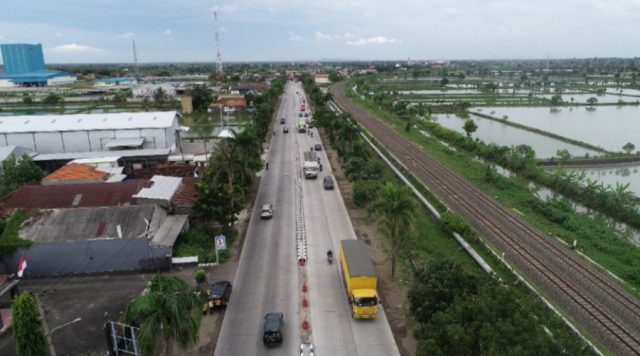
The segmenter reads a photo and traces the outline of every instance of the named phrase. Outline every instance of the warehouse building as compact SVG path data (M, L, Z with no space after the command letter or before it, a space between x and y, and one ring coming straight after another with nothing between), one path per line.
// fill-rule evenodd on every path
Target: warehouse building
M28 86L40 86L72 83L76 81L76 76L62 71L50 70L46 68L41 44L29 44L19 43L17 44L1 44L0 48L5 69L4 73L0 73L0 86L10 86L14 84Z
M18 146L30 149L39 154L66 154L94 152L107 156L113 156L108 151L149 150L167 150L171 151L175 149L179 115L176 111L160 112L120 113L96 114L50 115L39 115L4 117L0 118L0 146Z

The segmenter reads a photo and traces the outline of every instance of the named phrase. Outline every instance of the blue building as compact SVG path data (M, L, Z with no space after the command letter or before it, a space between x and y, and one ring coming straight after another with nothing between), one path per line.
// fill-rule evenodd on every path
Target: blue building
M0 74L0 79L9 80L15 84L29 86L39 86L70 83L76 80L75 76L65 72L48 70L45 65L43 52L41 44L0 44L5 72Z
M2 57L5 69L4 74L18 74L38 71L47 70L44 61L44 57L41 44L1 44L0 48L2 52Z

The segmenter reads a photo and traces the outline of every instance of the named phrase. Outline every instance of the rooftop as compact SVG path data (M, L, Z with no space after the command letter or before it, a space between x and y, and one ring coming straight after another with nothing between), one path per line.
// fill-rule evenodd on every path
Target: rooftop
M88 158L94 158L110 156L118 156L122 158L129 157L140 157L163 156L167 156L170 152L170 148L162 148L158 149L125 150L111 151L78 152L60 153L38 154L32 158L35 161L49 161L62 160L60 161Z
M27 185L21 187L0 201L0 205L4 211L19 208L29 209L34 208L40 209L71 208L110 206L126 205L133 204L134 200L132 196L142 189L146 185L146 180L127 180L127 181L115 183L96 183L61 185Z
M62 115L33 115L2 117L0 119L0 133L48 132L70 131L128 129L161 128L167 128L172 126L178 115L177 111L168 111L166 112L151 112L117 113L84 114Z
M85 164L71 163L64 166L45 177L42 181L43 184L52 184L76 181L103 181L107 179L110 174L99 170L93 166Z
M166 216L166 212L152 205L145 205L139 206L133 205L131 206L44 210L24 223L19 233L20 237L30 240L36 243L44 243L70 241L80 241L94 239L107 239L120 238L137 238L144 237L147 227L145 219L150 222L149 234L154 234Z
M152 176L150 187L141 189L136 195L132 196L137 199L147 199L171 201L171 200L182 183L182 179L177 177L157 176Z
M195 184L198 182L199 178L189 177L191 178L182 178L182 184L173 197L172 203L177 206L194 206L197 196L197 189Z

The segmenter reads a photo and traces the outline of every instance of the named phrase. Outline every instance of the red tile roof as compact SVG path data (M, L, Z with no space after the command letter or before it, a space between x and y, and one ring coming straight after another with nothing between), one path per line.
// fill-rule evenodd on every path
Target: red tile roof
M197 195L197 190L195 185L199 178L190 177L188 178L183 178L181 186L175 194L172 200L172 204L179 206L194 206Z
M64 166L43 178L43 183L51 183L67 181L80 181L84 180L103 181L109 176L109 174L98 170L93 166L84 164L71 163Z
M217 101L210 106L217 107L225 106L230 107L239 107L243 108L246 107L246 99L242 96L220 96Z
M38 208L42 209L88 207L100 207L115 206L129 204L134 204L134 200L131 196L137 193L147 184L147 180L126 180L128 181L113 183L97 183L77 184L55 185L27 185L20 188L6 197L0 202L3 212L7 212L16 208Z

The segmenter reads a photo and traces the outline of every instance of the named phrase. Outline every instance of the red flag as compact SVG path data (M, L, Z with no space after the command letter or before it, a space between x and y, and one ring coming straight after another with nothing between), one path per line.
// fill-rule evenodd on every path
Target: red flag
M24 272L27 267L26 255L22 255L19 262L18 266L18 270L17 273L18 277L22 277Z

